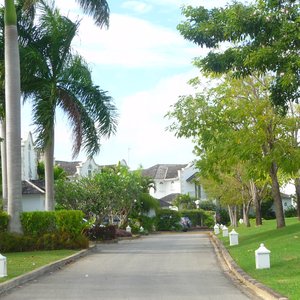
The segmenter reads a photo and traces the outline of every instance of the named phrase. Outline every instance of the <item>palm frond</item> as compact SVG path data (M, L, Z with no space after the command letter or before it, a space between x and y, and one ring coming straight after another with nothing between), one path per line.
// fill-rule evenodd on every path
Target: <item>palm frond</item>
M110 12L108 4L106 0L76 0L79 4L85 13L91 16L94 20L96 25L101 27L105 26L107 29L109 26L109 14Z

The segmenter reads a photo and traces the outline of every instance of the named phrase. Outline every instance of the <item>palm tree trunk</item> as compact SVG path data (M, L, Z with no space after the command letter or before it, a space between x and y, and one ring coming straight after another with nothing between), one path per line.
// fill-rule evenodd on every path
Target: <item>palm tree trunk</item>
M5 0L5 84L5 94L6 116L6 129L7 173L7 188L8 214L10 215L9 230L11 232L22 233L22 228L20 220L20 214L22 210L21 197L22 197L21 166L21 115L20 92L20 70L19 53L18 40L16 12L13 0Z
M55 208L54 195L54 128L52 128L51 136L45 148L44 156L45 164L45 196L45 210L50 211L54 210Z
M1 146L1 162L2 182L2 191L3 207L4 211L7 211L7 166L6 147L6 130L5 119L3 119L0 124L1 128L1 139L2 137Z
M278 183L277 170L278 170L277 166L275 162L272 162L271 168L270 171L270 176L272 180L272 195L274 200L275 208L275 212L277 224L277 228L280 228L285 227L285 221L283 209L282 200L280 193L279 182Z

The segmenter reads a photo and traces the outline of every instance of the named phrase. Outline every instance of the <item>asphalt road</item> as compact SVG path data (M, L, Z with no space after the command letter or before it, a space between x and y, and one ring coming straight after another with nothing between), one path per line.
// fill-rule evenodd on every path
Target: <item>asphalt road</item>
M255 299L246 295L226 274L220 267L212 246L207 235L199 233L181 233L179 234L163 234L153 235L139 239L122 241L115 244L99 244L97 252L83 258L78 261L67 266L60 270L41 277L20 287L11 290L8 294L0 296L1 300L39 300L94 299L118 300L122 299L135 300L192 300L209 299L232 300Z

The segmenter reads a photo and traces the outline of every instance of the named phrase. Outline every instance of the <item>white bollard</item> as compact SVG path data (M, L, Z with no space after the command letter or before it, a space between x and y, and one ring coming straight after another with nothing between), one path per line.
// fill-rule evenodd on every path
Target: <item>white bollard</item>
M229 234L230 244L230 246L237 245L238 245L239 241L238 243L238 234L233 228L232 230Z
M217 236L220 232L218 224L215 224L214 228L214 232Z
M2 256L0 253L0 278L7 276L7 261L5 256Z
M228 228L224 225L222 229L223 237L228 237Z
M139 232L143 233L144 232L144 228L141 226L139 230Z
M263 269L270 268L270 255L271 251L266 248L262 242L260 245L260 246L255 252L256 269Z
M221 230L223 230L223 227L226 225L221 224L220 227Z
M126 228L126 232L132 233L131 232L131 227L128 225Z

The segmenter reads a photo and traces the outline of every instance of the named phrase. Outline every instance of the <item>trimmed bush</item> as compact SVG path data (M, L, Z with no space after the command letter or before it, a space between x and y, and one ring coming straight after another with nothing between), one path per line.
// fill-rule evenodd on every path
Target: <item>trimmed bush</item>
M55 212L56 222L56 224L58 231L69 234L70 236L75 237L80 235L85 226L84 222L83 221L84 215L82 211L76 210L61 210Z
M56 215L55 217L56 212L52 211L35 211L33 212L23 212L21 215L21 222L24 234L25 235L29 235L35 237L39 237L47 233L52 233L57 231L56 220Z
M164 231L175 230L177 231L181 229L180 220L180 213L177 211L166 209L162 209L157 211L156 220L156 229L159 231Z
M35 239L32 237L15 234L6 232L2 232L1 234L0 232L0 242L1 240L0 247L0 252L15 252L30 251L35 250Z
M8 228L9 216L6 212L2 211L0 211L0 232L6 232Z

